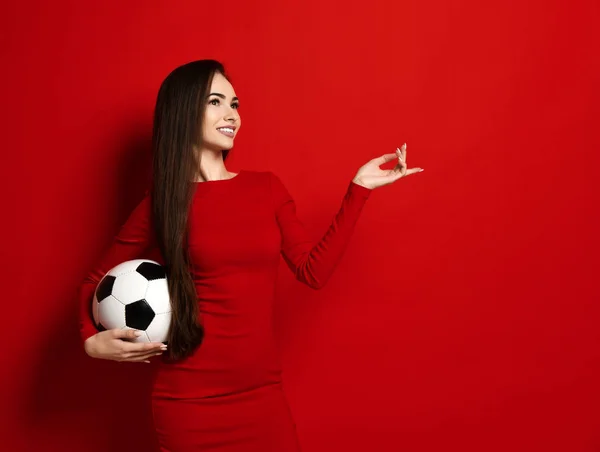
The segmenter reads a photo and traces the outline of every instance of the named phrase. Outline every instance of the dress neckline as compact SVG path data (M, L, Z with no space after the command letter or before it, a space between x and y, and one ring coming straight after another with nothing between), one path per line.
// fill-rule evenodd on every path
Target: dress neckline
M245 173L245 170L239 170L239 171L235 176L228 179L213 180L207 181L196 181L192 182L197 186L220 185L225 185L232 182L237 179L243 174L241 173Z

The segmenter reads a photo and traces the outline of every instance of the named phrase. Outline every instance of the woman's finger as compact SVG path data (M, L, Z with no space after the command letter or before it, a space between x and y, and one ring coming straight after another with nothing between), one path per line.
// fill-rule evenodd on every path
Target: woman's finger
M412 169L407 169L404 174L401 173L397 173L392 176L391 182L394 182L400 179L409 175L417 173L423 171L423 169L421 168L410 168Z
M391 175L394 176L400 174L401 174L402 169L402 165L401 163L397 163L395 167L393 169L386 171L387 175Z
M398 170L394 169L395 172L399 171L402 176L405 174L406 170L405 151L406 147L406 143L404 144L403 144L401 148L397 148L396 152L399 166Z
M144 356L141 356L136 358L132 358L128 361L133 362L149 362L149 359L155 356L159 356L163 354L161 353L155 353Z
M121 357L127 359L127 358L136 357L144 355L163 352L167 350L167 347L162 343L159 348L154 347L149 349L145 348L140 350L139 349L127 350L123 349L121 352Z
M122 356L121 361L130 362L137 362L141 361L146 360L154 356L158 356L162 354L162 352L146 352L148 353L138 354L126 354Z
M406 163L405 155L406 149L406 143L399 148L397 148L396 152L397 156L402 162Z
M420 172L424 171L422 170L424 169L420 168L416 167L418 168L412 168L406 171L405 176L406 176Z
M135 342L127 342L125 341L122 345L122 350L127 353L139 353L155 351L160 350L166 348L166 346L160 342L139 343Z
M161 354L165 351L163 350L153 350L149 351L137 352L122 353L121 356L122 359L127 359L138 358L144 356L151 356L157 354Z

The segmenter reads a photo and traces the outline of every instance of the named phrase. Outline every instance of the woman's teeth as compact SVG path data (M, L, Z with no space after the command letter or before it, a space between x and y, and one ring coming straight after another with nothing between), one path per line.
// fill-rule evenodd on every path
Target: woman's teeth
M232 137L234 136L234 132L233 129L229 128L219 128L218 131L227 136Z

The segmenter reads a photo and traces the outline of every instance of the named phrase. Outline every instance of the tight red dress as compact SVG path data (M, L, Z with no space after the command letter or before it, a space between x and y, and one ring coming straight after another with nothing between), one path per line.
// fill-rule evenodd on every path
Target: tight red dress
M190 268L198 294L200 317L205 329L204 340L192 356L176 363L161 361L157 366L152 392L153 419L158 441L163 452L300 452L295 424L282 388L282 371L273 332L274 293L280 254L299 281L315 289L321 288L333 272L346 247L358 217L372 190L350 182L339 209L323 237L317 242L310 238L296 214L295 202L279 178L270 171L242 171L232 179L196 183L189 221ZM80 330L83 341L97 332L90 315L90 305L96 285L108 270L123 261L141 258L157 258L151 254L158 249L151 222L150 195L146 195L130 215L104 256L87 276L80 289Z

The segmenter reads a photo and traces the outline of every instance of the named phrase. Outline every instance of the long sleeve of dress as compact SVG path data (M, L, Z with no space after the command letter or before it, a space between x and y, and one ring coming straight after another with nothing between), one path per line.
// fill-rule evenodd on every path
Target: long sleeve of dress
M288 266L294 274L296 279L314 289L319 289L325 285L343 254L346 248L363 207L372 190L357 184L351 181L343 198L340 208L334 217L331 224L322 238L317 242L311 239L296 214L296 205L290 194L277 175L270 172L271 190L277 220L281 234L281 253Z
M141 254L149 248L156 246L155 237L151 221L151 210L150 195L147 190L144 197L136 206L120 229L113 241L100 260L86 276L78 289L79 313L79 328L82 341L99 332L94 324L91 312L91 306L93 295L97 285L106 273L115 266L125 261L140 258Z

